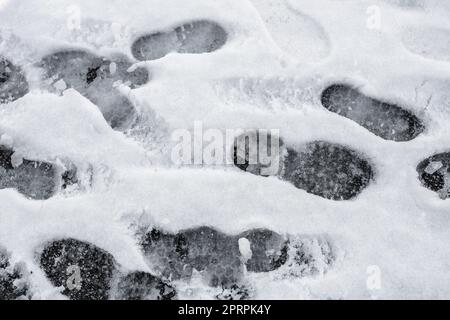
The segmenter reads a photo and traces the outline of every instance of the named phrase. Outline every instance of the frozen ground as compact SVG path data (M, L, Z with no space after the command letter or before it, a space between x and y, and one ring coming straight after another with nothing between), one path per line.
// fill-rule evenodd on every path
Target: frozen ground
M5 63L0 76L0 88L9 92L0 98L0 150L13 150L15 154L1 153L0 189L0 293L6 298L60 299L81 297L66 286L65 278L77 274L63 268L80 263L69 246L76 246L98 265L81 265L81 285L97 279L94 286L80 290L82 297L105 298L104 283L113 283L111 297L131 297L172 298L175 289L177 298L324 299L375 299L450 298L450 207L449 156L430 157L450 150L450 5L440 0L395 0L373 1L349 0L131 0L61 1L45 0L0 0L0 55L22 71L27 83L15 72L15 81L8 80L15 69ZM357 163L370 164L371 171L356 193L339 202L326 192L296 183L301 175L261 177L231 165L185 167L172 164L170 134L177 129L193 130L194 122L202 120L204 128L232 129L243 128L278 129L286 146L298 150L316 140L347 147ZM341 92L334 101L357 101L368 108L323 107L322 92L334 83L351 85L355 91ZM62 64L65 75L41 63L53 53L70 50L86 51L91 60ZM179 272L178 266L167 267L161 257L179 254L187 247L191 250L180 257L191 270L185 275L166 277L167 270ZM20 185L34 183L39 175L51 182L54 196L38 195L32 187L21 190ZM196 259L195 252L210 256L213 249L217 258L238 266L229 272ZM193 36L186 22L211 20L215 25L196 24L203 33L216 35L212 45L207 38ZM273 231L264 240L250 233L260 227ZM76 66L99 61L95 69L77 70ZM149 283L127 294L128 283ZM127 106L126 116L114 114L118 104ZM277 256L275 265L265 261L263 252ZM334 162L320 158L328 169ZM257 250L253 243L271 244ZM176 249L164 246L164 241L176 244ZM164 254L152 249L162 244ZM219 250L208 247L208 243L216 243ZM145 37L159 31L158 37ZM305 168L315 166L306 160ZM385 130L383 123L395 130Z

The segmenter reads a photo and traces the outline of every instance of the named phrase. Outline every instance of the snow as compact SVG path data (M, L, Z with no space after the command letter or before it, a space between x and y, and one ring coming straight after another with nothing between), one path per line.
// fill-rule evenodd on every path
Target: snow
M425 168L425 172L429 174L432 174L437 171L441 168L443 167L443 165L441 161L435 161L437 162L432 162Z
M250 242L245 238L241 238L238 240L239 246L239 250L242 255L243 259L248 260L252 257L252 253L250 245Z
M267 228L278 233L296 236L326 236L338 251L337 261L329 270L315 275L299 276L274 272L247 274L255 299L377 299L450 298L449 202L420 184L416 170L418 163L434 154L448 151L450 147L450 76L449 52L450 4L440 1L250 0L194 0L104 0L75 2L67 0L0 0L0 54L24 69L31 91L18 100L0 105L0 133L2 144L10 146L24 159L74 164L87 178L79 189L57 195L45 201L29 200L12 188L0 190L0 245L10 253L12 263L24 263L32 273L29 278L34 298L64 298L50 283L36 260L36 252L48 241L69 237L92 243L110 253L125 270L152 272L143 256L132 229L132 224L155 225L171 232L204 225L235 235L252 228ZM279 129L284 143L297 146L319 140L345 145L365 155L375 167L375 180L354 199L336 202L307 193L275 177L258 177L229 165L214 167L178 167L170 162L170 133L178 128L192 130L196 120L203 120L203 127L220 129L255 128ZM152 79L144 86L131 90L125 84L120 88L135 103L141 121L129 131L119 132L111 129L96 106L75 90L67 89L60 95L46 91L41 83L35 62L58 48L86 49L100 55L124 54L133 59L131 48L134 39L146 33L205 18L221 24L230 35L223 49L207 54L184 54L170 53L161 59L134 63L149 70ZM320 105L320 91L336 81L353 83L363 93L404 106L423 120L426 130L411 142L385 141L351 120L328 111ZM176 283L181 298L211 298L218 293L194 277L190 283ZM381 288L371 289L367 286L371 266L378 266L381 277ZM65 84L58 83L57 88L63 91ZM371 20L374 12L380 19ZM78 14L81 28L76 26Z

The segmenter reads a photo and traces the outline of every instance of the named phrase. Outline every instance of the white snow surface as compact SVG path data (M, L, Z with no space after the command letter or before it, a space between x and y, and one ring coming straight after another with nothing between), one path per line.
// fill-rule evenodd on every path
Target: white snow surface
M326 235L340 251L339 260L327 273L311 277L280 277L275 273L249 274L256 299L376 299L450 298L450 200L442 201L437 194L421 186L415 168L419 162L435 153L450 150L450 3L436 0L191 0L79 0L0 0L0 53L24 69L32 91L22 98L0 107L0 137L27 159L70 162L82 169L92 167L93 183L84 189L60 194L46 201L29 200L12 189L0 190L0 244L10 251L14 262L24 262L33 273L30 277L35 299L63 298L45 277L37 262L36 253L47 241L68 237L91 242L113 254L120 265L127 270L151 270L145 263L130 224L145 220L171 231L206 225L234 234L256 227L266 227L282 234L303 235ZM315 140L324 140L345 145L366 155L376 169L375 181L354 200L336 202L310 194L278 179L255 176L233 167L176 167L170 163L169 133L180 128L192 129L198 119L207 128L276 128L287 143L298 145ZM170 54L158 60L137 63L150 71L152 78L148 84L128 93L147 122L141 123L146 134L116 132L109 127L96 106L74 90L68 89L60 96L42 90L34 63L57 48L85 48L100 54L122 53L132 58L130 49L133 39L142 34L181 24L196 19L215 20L226 28L230 38L224 48L209 54ZM352 81L366 94L401 103L424 119L426 131L410 142L385 141L350 120L329 112L320 105L320 91L335 80ZM208 289L193 279L187 295L179 285L180 297L209 298ZM367 286L369 266L379 266L382 287L373 290ZM69 30L67 22L75 2L80 10L81 30ZM367 27L373 5L379 10L380 22L377 28Z

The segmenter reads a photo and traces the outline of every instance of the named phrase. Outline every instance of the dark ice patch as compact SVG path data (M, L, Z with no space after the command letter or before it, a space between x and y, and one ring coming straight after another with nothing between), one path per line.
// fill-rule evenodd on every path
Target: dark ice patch
M206 20L199 20L184 24L173 29L165 31L157 32L143 36L134 41L131 48L133 56L139 60L153 60L161 58L171 52L176 52L184 54L192 54L209 53L220 49L227 41L228 35L224 28L214 22Z
M0 55L0 104L1 104L17 100L25 95L29 92L29 88L28 83L21 69L13 64L8 60Z
M327 88L322 92L321 101L323 106L330 111L354 121L376 135L386 140L401 141L408 141L413 139L423 132L425 128L420 119L408 110L404 109L397 105L384 102L367 96L351 86L344 84L333 84Z

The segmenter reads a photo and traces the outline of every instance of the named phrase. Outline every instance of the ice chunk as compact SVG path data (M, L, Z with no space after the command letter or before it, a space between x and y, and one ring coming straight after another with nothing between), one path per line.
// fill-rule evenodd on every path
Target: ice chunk
M430 162L430 164L423 170L428 174L432 174L434 173L443 167L443 163L440 161L432 161L434 162Z
M245 262L252 258L252 252L250 242L245 238L243 237L238 240L239 248L239 250Z
M67 86L63 79L61 79L59 80L53 84L56 89L60 91L65 91L63 90L67 89Z

